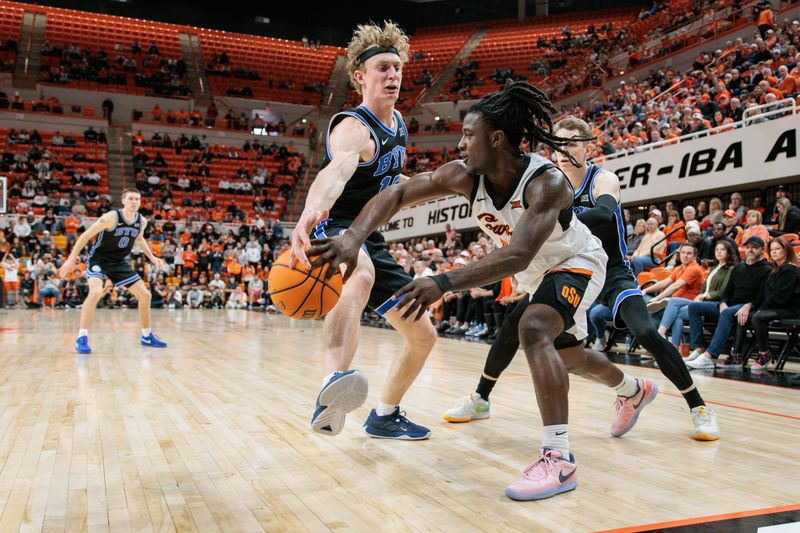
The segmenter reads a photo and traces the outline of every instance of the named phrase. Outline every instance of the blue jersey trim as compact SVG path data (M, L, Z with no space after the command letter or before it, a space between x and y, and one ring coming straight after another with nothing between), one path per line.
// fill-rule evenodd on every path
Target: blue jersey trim
M379 125L386 133L391 135L396 136L399 128L402 121L396 121L395 127L394 131L387 126L376 116L362 103L358 108L364 110L370 117L376 121ZM396 117L394 114L393 116L395 119Z
M629 297L635 296L637 295L641 296L643 294L641 289L627 289L619 294L615 300L612 312L612 316L616 322L617 311L620 305L623 301Z
M326 152L329 160L334 160L330 148L330 138L333 122L338 116L343 115L349 116L357 119L363 123L370 131L376 145L373 157L369 162L359 162L358 167L364 167L372 165L378 158L380 151L380 142L378 136L370 124L361 116L357 113L350 111L344 111L334 115L331 119L326 136L325 143Z
M397 299L391 298L387 300L382 304L375 310L378 315L382 317L386 315L390 311L398 305L405 299L405 295L404 295Z

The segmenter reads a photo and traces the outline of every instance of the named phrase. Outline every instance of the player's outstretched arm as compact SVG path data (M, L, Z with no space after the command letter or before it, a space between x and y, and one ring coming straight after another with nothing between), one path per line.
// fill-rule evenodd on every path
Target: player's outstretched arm
M112 228L116 223L116 216L115 212L111 211L104 214L91 225L77 240L70 254L60 268L58 273L61 278L65 277L71 273L75 267L75 263L81 252L88 242L98 234L103 231Z
M528 206L514 230L509 246L497 249L487 256L466 267L435 276L418 279L407 285L395 294L395 298L404 297L405 301L398 306L404 310L403 318L421 318L428 306L434 303L448 290L459 290L487 285L526 269L554 230L560 212L571 205L573 198L564 175L558 169L549 169L529 184L525 192L525 200Z
M401 208L444 196L458 194L469 197L472 189L473 179L467 172L464 163L459 160L447 163L434 171L422 173L385 189L366 204L344 235L320 240L313 241L313 246L308 251L309 255L318 256L311 265L315 267L328 262L332 263L328 271L328 278L337 272L339 264L345 264L347 268L345 278L354 271L358 258L358 250L370 233L391 219Z
M346 185L356 170L362 153L377 149L366 126L355 118L347 117L334 128L330 135L331 162L319 172L308 192L304 209L291 236L291 267L298 261L309 269L310 265L305 250L310 244L309 234L314 227L327 217L330 209L342 193Z

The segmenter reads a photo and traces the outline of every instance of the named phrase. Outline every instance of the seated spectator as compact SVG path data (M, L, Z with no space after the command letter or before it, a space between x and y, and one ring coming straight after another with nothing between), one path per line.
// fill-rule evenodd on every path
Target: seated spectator
M669 301L661 320L658 330L659 334L666 335L667 331L671 330L672 334L671 338L672 342L676 347L680 345L681 337L683 333L684 322L688 319L688 305L692 302L719 301L729 280L732 269L740 260L732 241L724 240L718 243L714 251L717 264L707 275L700 289L700 293L692 299L673 296Z
M745 243L746 253L746 260L734 267L727 285L719 302L707 301L689 303L687 315L690 323L690 347L694 350L685 362L690 369L704 369L713 368L724 347L735 320L746 321L752 305L757 299L765 280L771 269L770 265L764 258L764 241L757 237L752 237ZM703 345L703 321L704 317L718 320L711 343L704 350Z
M645 234L639 245L634 251L630 258L634 272L637 276L647 267L654 267L658 265L651 256L651 249L656 259L664 259L666 248L665 234L658 229L658 220L653 217L647 219Z
M778 236L786 234L798 234L800 231L800 207L793 206L789 198L784 196L780 198L776 201L776 210L778 214L778 220L777 227L773 226L770 232L772 236Z
M680 265L672 270L669 277L649 286L642 291L644 295L656 294L656 296L648 299L647 308L651 313L655 313L665 308L671 297L693 300L699 293L704 277L703 271L696 261L696 248L688 243L683 243L679 251Z
M228 300L226 304L226 309L243 309L247 307L247 297L243 290L241 286L237 284L235 289L230 295Z
M764 286L758 298L753 304L750 316L755 336L756 345L759 351L757 359L751 367L752 370L762 370L774 363L775 358L769 347L769 325L771 321L786 318L796 318L800 313L800 275L793 247L784 239L779 237L770 242L770 253L773 267L766 279ZM724 364L742 364L741 348L746 334L746 327L740 322L737 331L737 344L741 349L731 353L731 358Z
M762 223L761 213L756 210L748 210L746 217L747 223L741 235L741 242L746 242L750 237L755 236L759 237L767 244L771 238L768 229ZM740 255L745 256L745 251L744 246L739 246Z
M198 288L197 283L192 283L191 288L186 297L186 305L192 308L200 308L203 302L204 294L202 290Z
M680 218L679 212L673 209L667 211L668 220L663 232L667 237L667 253L668 255L677 250L686 239L685 231L680 229L685 227L685 223Z
M98 132L93 129L94 128L90 126L84 133L84 138L85 142L97 142L98 140Z

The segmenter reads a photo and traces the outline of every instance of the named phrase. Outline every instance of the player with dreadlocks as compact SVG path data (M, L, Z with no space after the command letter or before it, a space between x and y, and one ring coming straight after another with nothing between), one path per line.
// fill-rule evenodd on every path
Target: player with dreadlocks
M345 262L348 273L357 260L359 247L373 229L388 221L400 208L455 193L469 198L479 227L493 239L499 249L469 266L440 275L417 279L394 294L405 320L420 320L428 307L442 297L445 292L482 286L515 274L519 288L530 295L519 322L519 337L528 360L543 424L543 440L539 456L505 492L510 498L522 500L543 499L577 487L577 466L568 442L568 372L580 374L608 385L635 391L641 381L626 375L600 354L583 351L583 340L586 336L586 312L603 287L607 257L600 242L576 217L572 208L574 191L565 175L544 157L520 152L520 144L525 137L533 148L541 141L562 154L563 145L574 140L554 136L550 116L555 111L543 93L528 83L516 82L476 103L465 117L459 150L463 159L445 164L432 172L420 174L378 195L367 204L343 236L315 242L308 255L320 255L315 262L332 261L332 269ZM654 388L642 402L648 403L655 395Z

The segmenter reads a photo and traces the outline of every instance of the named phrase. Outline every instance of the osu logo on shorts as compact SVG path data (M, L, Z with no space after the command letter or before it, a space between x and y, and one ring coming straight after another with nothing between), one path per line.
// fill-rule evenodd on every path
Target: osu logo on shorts
M578 293L575 288L567 285L562 286L561 294L564 299L571 305L576 309L579 305L581 301L581 297Z

